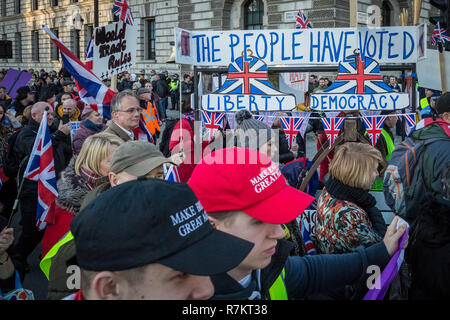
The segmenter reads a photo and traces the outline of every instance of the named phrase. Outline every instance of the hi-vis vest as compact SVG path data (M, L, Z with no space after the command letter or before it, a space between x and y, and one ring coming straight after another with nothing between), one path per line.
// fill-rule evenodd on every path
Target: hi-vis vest
M153 136L156 132L156 131L160 132L160 129L158 121L157 112L155 107L151 101L147 102L147 108L143 110L142 114L143 120L147 128Z
M287 289L286 291L285 280L285 268L283 268L281 273L276 280L272 285L269 290L270 299L273 300L288 300Z
M47 278L48 280L49 278L49 270L50 272L51 264L52 260L62 246L70 241L74 239L74 238L71 232L70 231L62 238L52 247L41 261L40 263L40 267L43 272Z
M386 160L390 160L395 147L394 143L391 137L387 131L383 128L381 132L386 142L387 148L387 153L385 159ZM377 178L374 183L373 187L370 189L373 191L382 191L383 189L382 185L383 183L383 178Z

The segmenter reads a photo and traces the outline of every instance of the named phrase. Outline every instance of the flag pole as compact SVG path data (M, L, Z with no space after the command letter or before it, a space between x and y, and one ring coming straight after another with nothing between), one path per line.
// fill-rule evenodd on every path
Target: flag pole
M439 41L438 43L439 53L440 71L441 78L442 94L446 93L447 90L446 89L445 66L443 49L443 45L442 41Z
M6 228L9 228L11 225L12 219L15 214L17 211L18 206L19 202L19 199L23 185L24 181L25 178L23 176L18 190L18 192L16 198L14 202L14 204L10 215Z

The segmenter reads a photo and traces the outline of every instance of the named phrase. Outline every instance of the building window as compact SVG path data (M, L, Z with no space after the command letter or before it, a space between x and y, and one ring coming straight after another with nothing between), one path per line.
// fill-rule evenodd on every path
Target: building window
M145 20L146 30L146 60L155 60L156 56L155 45L155 19Z
M54 61L59 61L59 51L56 45L50 39L51 53L51 60ZM53 32L55 36L59 38L59 30L57 29L53 29L52 32Z
M263 22L264 8L262 0L248 0L244 6L244 30L258 30L263 29Z
M52 0L52 6L55 7L59 5L58 0Z
M381 16L382 14L382 26L391 26L391 17L392 7L389 1L383 1L381 11L382 11Z
M32 34L32 60L35 61L39 61L39 31L33 31Z
M80 59L80 30L73 29L71 32L72 51L78 59L79 57Z
M21 34L20 32L16 32L15 35L15 49L16 55L15 57L17 62L22 62L22 49L21 38Z
M33 12L34 10L38 10L39 2L39 0L32 0L32 8Z
M15 14L20 14L21 12L21 0L15 0Z
M6 11L6 0L2 0L1 7L2 15L3 17L7 16Z

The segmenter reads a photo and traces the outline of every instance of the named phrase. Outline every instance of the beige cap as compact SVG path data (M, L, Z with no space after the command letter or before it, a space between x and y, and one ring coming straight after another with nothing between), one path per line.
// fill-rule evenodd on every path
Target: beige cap
M128 141L122 144L114 153L111 159L110 171L116 173L116 174L124 171L132 175L139 177L147 174L154 169L165 163L170 163L174 164L170 159L165 157L157 148L154 144L147 142L136 140L134 141Z

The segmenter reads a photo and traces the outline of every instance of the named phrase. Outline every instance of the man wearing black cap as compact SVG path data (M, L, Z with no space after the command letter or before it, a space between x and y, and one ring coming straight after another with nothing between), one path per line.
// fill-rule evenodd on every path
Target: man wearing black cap
M416 174L411 178L411 185L414 186L411 196L405 200L412 204L407 206L414 212L407 212L406 215L412 217L417 217L417 210L426 198L431 195L434 199L439 199L443 197L443 192L440 186L440 181L444 170L446 166L450 161L450 93L448 92L440 97L436 104L436 111L437 117L429 118L424 119L416 125L416 131L411 132L411 137L420 142L420 140L425 143L429 142L416 161L416 166L415 173L420 172L420 175ZM434 141L430 142L431 139L435 139Z
M72 220L71 231L74 237L78 264L81 268L81 290L67 299L76 300L122 300L163 299L180 300L193 299L197 300L210 298L215 293L209 276L222 273L234 268L247 256L253 247L252 243L217 230L213 229L202 206L188 185L153 179L139 179L122 184L105 192L83 210ZM118 202L115 200L131 198L135 200Z
M169 86L170 88L171 105L171 109L176 110L178 109L179 100L180 96L180 82L178 74L174 74L170 80Z
M78 95L76 95L73 91L73 90L75 83L71 79L67 79L62 83L63 87L62 92L59 93L56 97L59 106L61 103L61 98L63 94L70 94L72 98L72 99L77 100L79 99Z
M159 119L155 101L153 97L152 90L146 87L138 89L137 93L142 111L141 117L146 127L154 138L152 139L156 142L159 136L161 130L160 128L161 122Z
M8 108L8 113L10 113L16 116L22 115L25 108L30 105L34 103L35 95L28 86L23 86L25 87L20 87L17 91L17 95L13 103L11 104L9 110Z

